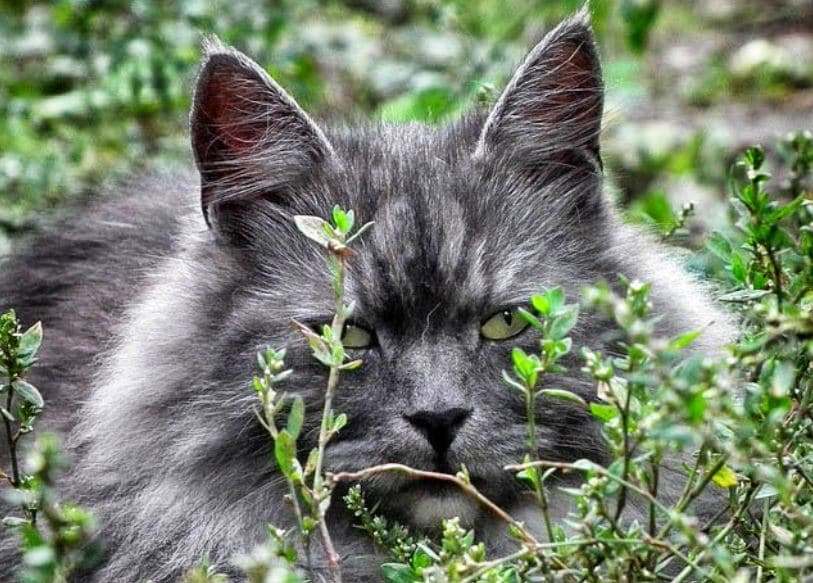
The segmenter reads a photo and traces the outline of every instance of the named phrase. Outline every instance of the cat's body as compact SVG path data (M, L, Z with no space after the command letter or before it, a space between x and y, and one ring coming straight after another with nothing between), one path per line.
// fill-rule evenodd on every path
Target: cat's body
M525 426L521 402L499 382L511 345L534 351L535 339L529 331L501 343L482 339L477 331L484 318L522 303L541 286L562 285L573 299L582 285L621 274L653 283L653 300L665 334L706 327L698 348L717 348L732 335L729 323L662 249L619 223L601 192L597 137L601 114L601 81L588 23L583 15L554 30L532 53L491 113L473 114L443 129L416 125L320 130L279 88L240 54L215 45L200 76L192 120L193 146L203 178L191 173L137 182L53 228L5 266L0 283L0 305L16 307L24 323L42 319L46 332L41 361L30 378L46 395L45 422L65 433L75 464L62 489L65 496L91 508L100 518L108 556L87 581L170 581L204 557L226 566L230 557L263 540L266 523L290 524L290 511L282 504L283 484L272 468L269 440L252 413L255 351L267 345L288 347L287 365L295 371L286 389L306 397L305 452L312 445L326 374L290 325L291 317L314 326L328 320L334 310L322 252L295 230L291 217L298 214L327 216L334 203L355 210L360 221L375 221L349 265L348 296L357 302L355 322L375 333L376 345L358 352L365 366L342 377L335 409L349 414L349 424L328 449L327 470L349 470L384 462L400 462L427 469L466 467L485 494L519 514L527 515L518 485L501 467L523 458ZM365 491L388 513L422 528L446 515L459 515L496 546L505 543L504 528L493 524L468 498L391 476L369 482ZM598 425L581 409L556 402L539 407L541 455L554 459L603 458ZM351 582L375 576L369 543L351 528L337 501L330 520ZM573 332L575 345L601 346L605 325L586 316ZM593 390L572 361L568 387L591 399ZM7 551L0 552L0 573L14 565L13 542L2 534ZM429 445L431 431L448 432L444 451ZM443 428L426 429L426 414Z

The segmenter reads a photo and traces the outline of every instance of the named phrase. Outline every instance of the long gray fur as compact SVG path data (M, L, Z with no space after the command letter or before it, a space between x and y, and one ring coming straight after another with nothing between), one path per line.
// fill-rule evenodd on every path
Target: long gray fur
M598 142L603 92L596 48L585 12L559 26L534 49L491 112L474 112L441 128L413 124L321 129L252 61L235 50L210 42L198 83L190 130L199 171L132 181L52 226L2 266L0 306L15 306L24 322L43 321L46 332L41 364L31 378L47 397L44 423L64 435L75 466L63 479L63 496L91 508L101 520L104 562L77 580L96 582L172 581L204 557L228 569L230 557L264 540L265 524L291 524L280 478L272 468L269 440L252 413L254 352L268 345L288 347L288 365L296 371L284 390L305 396L308 412L302 451L312 447L326 374L290 325L291 317L315 325L330 319L332 304L322 253L294 229L293 214L327 216L333 203L355 209L360 221L376 221L351 263L348 287L359 324L377 332L378 347L360 352L363 369L343 376L335 408L349 415L349 424L328 449L327 470L352 470L376 463L399 462L432 470L435 457L424 436L403 417L411 411L466 406L473 410L447 453L451 468L464 463L486 495L533 522L516 484L501 468L524 457L524 424L521 403L499 382L512 345L535 350L533 333L501 343L482 340L477 331L482 320L505 307L524 303L539 287L561 285L575 299L581 286L601 278L614 282L618 272L651 283L664 335L703 327L697 349L716 350L734 334L731 324L664 248L620 223L602 191ZM597 424L582 411L565 403L543 402L539 407L540 456L566 460L605 457ZM373 551L336 502L330 516L350 582L376 578ZM393 516L410 522L418 504L401 478L389 476L366 483L368 497ZM614 338L607 323L585 314L574 332L574 344L610 349ZM464 504L459 509L495 549L508 544L501 528ZM18 559L9 534L0 534L0 573L9 573ZM565 380L569 388L592 400L594 388L582 377L575 359Z

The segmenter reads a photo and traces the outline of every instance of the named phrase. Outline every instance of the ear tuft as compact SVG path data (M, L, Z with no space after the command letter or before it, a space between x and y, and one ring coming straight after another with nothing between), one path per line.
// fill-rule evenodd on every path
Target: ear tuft
M586 3L577 14L562 23L549 33L531 50L498 100L484 126L475 155L483 156L495 151L502 151L505 147L521 149L524 155L540 161L565 150L581 150L599 158L599 138L603 106L603 85L601 70L588 10Z
M313 166L332 156L332 148L323 133L298 105L263 69L242 53L223 44L216 36L203 39L205 58L198 76L190 120L190 127L194 156L201 175L201 204L208 223L210 207L226 202L280 193L287 186L312 170Z

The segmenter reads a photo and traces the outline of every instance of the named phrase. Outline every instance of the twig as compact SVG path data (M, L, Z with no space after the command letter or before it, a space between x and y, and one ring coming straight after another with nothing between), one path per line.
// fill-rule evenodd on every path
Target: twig
M357 482L368 478L376 474L392 472L403 474L413 479L429 479L447 482L454 484L488 510L496 517L515 529L525 543L537 549L540 544L532 534L527 530L523 524L517 521L505 511L481 493L469 482L454 475L416 469L402 464L390 463L367 468L354 472L342 472L334 474L328 474L328 478L334 483L347 482Z

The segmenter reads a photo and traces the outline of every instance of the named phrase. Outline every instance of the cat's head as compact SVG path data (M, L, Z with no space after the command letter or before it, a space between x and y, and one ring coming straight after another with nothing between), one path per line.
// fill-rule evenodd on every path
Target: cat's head
M306 396L310 420L304 448L311 446L327 372L311 358L304 340L291 331L290 317L315 326L330 320L334 305L322 251L295 230L292 215L328 215L334 202L355 211L361 222L376 222L360 241L349 264L348 299L357 303L347 338L351 355L365 362L360 370L342 374L335 409L348 415L349 423L327 449L327 470L351 470L386 462L404 463L421 469L454 472L465 464L476 485L495 500L509 504L517 494L516 482L502 467L522 460L527 448L524 403L500 381L513 346L538 351L537 337L515 313L540 286L564 286L572 299L581 285L615 272L605 253L613 218L601 190L600 132L603 101L601 71L589 20L584 12L554 29L529 54L490 111L476 112L442 127L377 125L358 129L320 128L263 70L237 51L212 42L198 81L191 122L193 148L202 180L202 207L216 244L231 251L246 273L230 296L228 355L218 370L243 379L249 354L267 344L286 345L293 375L281 390ZM452 514L474 522L478 512L469 500L437 483L413 482L394 475L379 475L366 484L368 495L413 524L426 526ZM563 459L601 455L595 429L582 409L548 401L537 410L540 456ZM596 335L599 324L586 319L575 329L576 344ZM587 396L590 387L578 377L577 363L562 382Z

